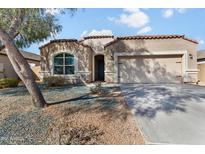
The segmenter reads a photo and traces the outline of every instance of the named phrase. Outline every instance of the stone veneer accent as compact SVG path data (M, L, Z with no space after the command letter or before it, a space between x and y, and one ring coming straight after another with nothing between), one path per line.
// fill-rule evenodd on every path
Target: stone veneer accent
M70 41L66 40L67 41L55 42L49 43L49 44L41 48L40 47L41 53L41 73L43 77L48 76L60 76L58 75L53 74L53 57L58 54L61 53L69 53L74 55L76 64L75 65L75 74L73 75L64 75L62 76L69 80L73 83L86 82L91 82L92 80L92 60L91 62L92 54L92 50L90 47L84 46L83 45L79 43L74 41Z

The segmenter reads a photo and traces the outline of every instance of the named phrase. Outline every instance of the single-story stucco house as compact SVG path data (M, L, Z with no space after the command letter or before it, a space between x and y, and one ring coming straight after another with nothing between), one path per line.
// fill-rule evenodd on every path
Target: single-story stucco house
M110 83L182 83L187 82L192 83L196 83L198 79L197 58L197 42L182 35L154 35L132 36L125 36L121 37L107 36L101 35L103 36L89 36L85 37L80 40L72 39L65 39L53 40L46 44L40 47L41 61L41 73L42 77L49 76L62 76L73 82L82 82L104 81Z
M18 78L18 76L14 70L12 65L7 55L4 50L1 50L0 48L0 78ZM36 70L40 65L40 55L39 55L32 53L24 51L20 51L21 53L22 54L29 64L31 68ZM39 78L38 75L38 71L41 71L39 70L37 71L34 71L35 78L37 79Z
M198 74L198 79L200 83L205 84L205 50L201 50L197 52L197 60L199 73Z

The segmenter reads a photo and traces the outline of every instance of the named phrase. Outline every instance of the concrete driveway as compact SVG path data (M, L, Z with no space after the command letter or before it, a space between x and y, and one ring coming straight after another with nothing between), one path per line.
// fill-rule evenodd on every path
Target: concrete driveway
M121 87L126 101L135 116L142 133L144 136L147 144L205 144L205 87L202 87L194 85L179 84L177 85L173 84L155 85L146 84L142 85L138 84L122 84Z

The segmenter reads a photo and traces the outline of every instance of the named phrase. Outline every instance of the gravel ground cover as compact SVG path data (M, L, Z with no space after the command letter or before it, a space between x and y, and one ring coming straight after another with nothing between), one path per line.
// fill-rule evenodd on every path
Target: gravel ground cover
M74 86L45 89L42 85L41 87L44 96L47 102L53 104L48 107L40 110L33 107L31 100L31 98L24 87L22 86L16 88L0 89L0 144L144 144L144 141L140 133L128 107L126 106L119 87L111 86L104 86L104 90L108 92L102 96L90 94L90 88L87 86Z

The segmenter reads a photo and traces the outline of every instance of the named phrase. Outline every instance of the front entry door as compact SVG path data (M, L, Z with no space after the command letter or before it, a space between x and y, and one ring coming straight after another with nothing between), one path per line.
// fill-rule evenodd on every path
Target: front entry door
M95 81L104 81L104 56L102 55L99 55L95 56Z

